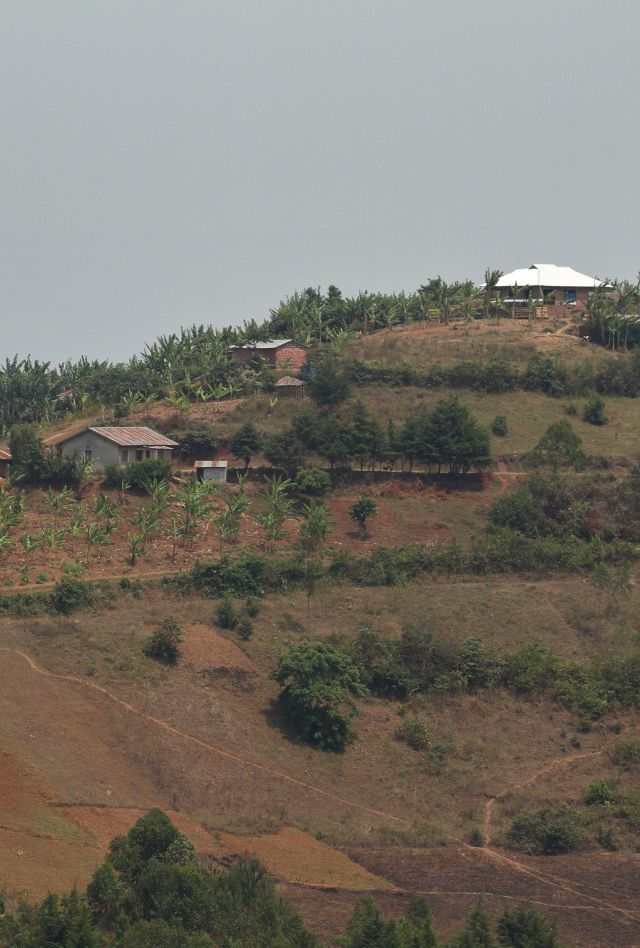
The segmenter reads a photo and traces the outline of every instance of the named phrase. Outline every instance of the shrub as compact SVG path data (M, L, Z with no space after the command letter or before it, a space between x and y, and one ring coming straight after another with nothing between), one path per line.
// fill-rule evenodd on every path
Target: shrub
M230 596L224 596L221 600L216 611L218 623L224 629L230 630L235 629L238 624L239 617L233 601Z
M565 414L572 417L577 416L578 412L576 405L573 403L568 403L564 409Z
M54 610L65 615L80 609L90 607L94 602L94 597L90 586L85 581L65 574L54 587L50 597Z
M249 596L246 600L245 605L245 611L247 615L251 618L255 618L259 614L260 610L260 604L258 600L254 597Z
M491 432L496 436L503 437L508 434L508 427L507 420L505 415L497 415L491 423L490 428Z
M150 458L134 462L126 466L112 465L105 466L105 486L120 489L124 482L132 487L148 493L150 482L169 479L172 472L172 466L170 462L160 459Z
M530 813L523 813L514 820L507 834L507 840L514 847L532 855L553 855L566 853L575 849L579 845L581 828L576 813L568 806L564 804Z
M180 455L194 460L199 459L211 459L218 446L218 439L212 427L204 422L195 422L185 429L181 429L171 432L170 437L180 445Z
M174 618L168 618L162 621L160 628L154 631L149 640L145 645L143 650L145 655L156 660L168 665L175 665L180 655L179 644L182 639L182 630L180 625Z
M612 753L613 762L627 770L635 769L640 767L640 739L631 737L615 744Z
M378 510L376 502L369 498L361 497L353 503L349 510L349 516L358 526L360 539L365 539L367 534L366 527L367 520L371 517L376 515Z
M247 641L253 636L253 624L248 616L241 616L237 626L237 633L240 639Z
M298 473L296 480L296 486L297 490L303 493L318 496L325 495L331 488L332 484L330 476L327 472L319 469L309 468L303 468Z
M396 739L405 743L415 751L423 751L428 749L431 745L431 737L427 728L423 722L416 718L409 718L404 721L396 728L395 735Z
M600 780L588 785L584 794L584 803L590 806L595 805L606 805L612 803L614 798L613 790L605 780Z
M468 841L470 845L476 847L480 847L484 846L485 840L482 831L478 828L474 828L469 832Z
M584 421L597 426L607 425L608 421L604 413L605 407L604 399L598 395L593 395L587 402L584 407L582 416Z
M526 485L517 485L495 500L489 512L489 518L490 524L493 528L514 530L528 537L538 537L547 532L546 517L538 499L533 496Z

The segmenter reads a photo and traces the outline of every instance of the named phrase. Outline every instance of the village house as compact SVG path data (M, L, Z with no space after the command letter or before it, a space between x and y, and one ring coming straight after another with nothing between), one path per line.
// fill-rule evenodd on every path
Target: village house
M283 397L304 398L305 390L304 382L287 374L277 381L275 387L278 397Z
M534 264L529 267L517 269L502 276L496 285L496 290L503 303L516 309L518 315L522 315L528 299L533 299L541 306L545 306L548 311L555 312L566 307L577 310L584 310L591 294L597 288L606 284L596 278L580 273L570 267L547 264Z
M253 342L249 344L230 347L235 359L243 363L247 363L259 359L263 359L278 371L299 371L307 359L307 346L296 342L292 339L275 339L264 342Z
M95 469L99 470L110 464L125 465L152 458L171 462L174 448L178 447L177 443L148 427L95 427L91 426L76 430L68 430L59 432L44 440L44 446L63 456L78 454L91 461Z

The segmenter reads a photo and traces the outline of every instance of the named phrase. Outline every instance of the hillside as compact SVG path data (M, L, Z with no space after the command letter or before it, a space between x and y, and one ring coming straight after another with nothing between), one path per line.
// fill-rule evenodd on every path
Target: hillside
M8 539L0 557L0 881L10 899L23 891L34 897L86 884L111 839L154 805L166 810L203 856L227 866L238 853L256 853L310 929L325 938L342 933L359 894L371 891L385 912L400 916L413 894L426 895L443 938L454 933L481 893L491 914L528 899L556 923L563 946L635 945L640 927L636 884L640 822L640 687L637 474L640 440L636 397L605 392L605 425L584 420L584 405L603 388L593 380L636 372L634 356L584 343L567 320L533 325L504 319L390 329L351 339L337 349L338 371L350 371L350 389L335 407L275 396L272 390L187 405L158 400L129 405L125 421L172 433L208 427L217 445L212 453L238 467L227 485L201 497L192 530L183 529L193 458L178 458L169 487L153 494L105 483L97 474L68 491L18 481L0 494ZM357 696L352 740L339 754L308 746L284 711L272 673L288 648L311 640L338 649L354 662L369 694ZM450 464L424 451L393 450L391 433L414 419L432 428L441 403L461 405L482 432L503 415L506 433L488 432L490 456ZM308 434L329 419L348 430L376 421L386 444L329 467L326 443ZM568 423L581 442L580 462L530 465L525 457L557 422ZM298 478L301 468L327 472L322 493L289 484L280 530L269 531L267 516L278 507L265 475ZM508 367L530 382L463 384L471 369L429 384L435 370L463 365ZM164 665L143 652L150 635L176 619L183 635L177 666ZM260 435L246 482L236 480L243 461L230 455L234 434L249 421ZM100 418L99 411L81 407L39 429L42 436ZM326 505L330 530L304 540L315 503ZM363 539L349 510L362 498L374 502ZM565 387L551 394L531 378L540 361ZM276 455L273 441L297 430L284 445ZM76 600L60 598L69 580Z

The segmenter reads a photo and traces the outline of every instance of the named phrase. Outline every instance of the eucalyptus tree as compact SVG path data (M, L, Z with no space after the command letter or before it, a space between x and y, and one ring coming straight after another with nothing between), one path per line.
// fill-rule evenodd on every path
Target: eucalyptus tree
M302 507L303 519L299 526L299 535L304 556L305 576L305 585L307 597L307 632L310 632L310 612L311 598L315 590L316 580L320 572L320 564L318 560L318 556L331 530L332 522L329 510L322 502L312 501Z

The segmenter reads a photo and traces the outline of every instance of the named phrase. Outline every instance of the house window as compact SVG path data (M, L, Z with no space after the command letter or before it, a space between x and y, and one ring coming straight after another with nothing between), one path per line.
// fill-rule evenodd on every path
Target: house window
M128 449L122 449L121 452L121 463L125 464L128 463L129 459L129 453Z
M140 461L144 460L145 453L143 449L139 449L137 450L136 451L136 461Z
M84 459L88 461L92 460L92 450L90 449L85 449L84 452Z
M569 304L570 303L575 303L577 298L577 294L575 289L565 289L564 298L565 303Z

